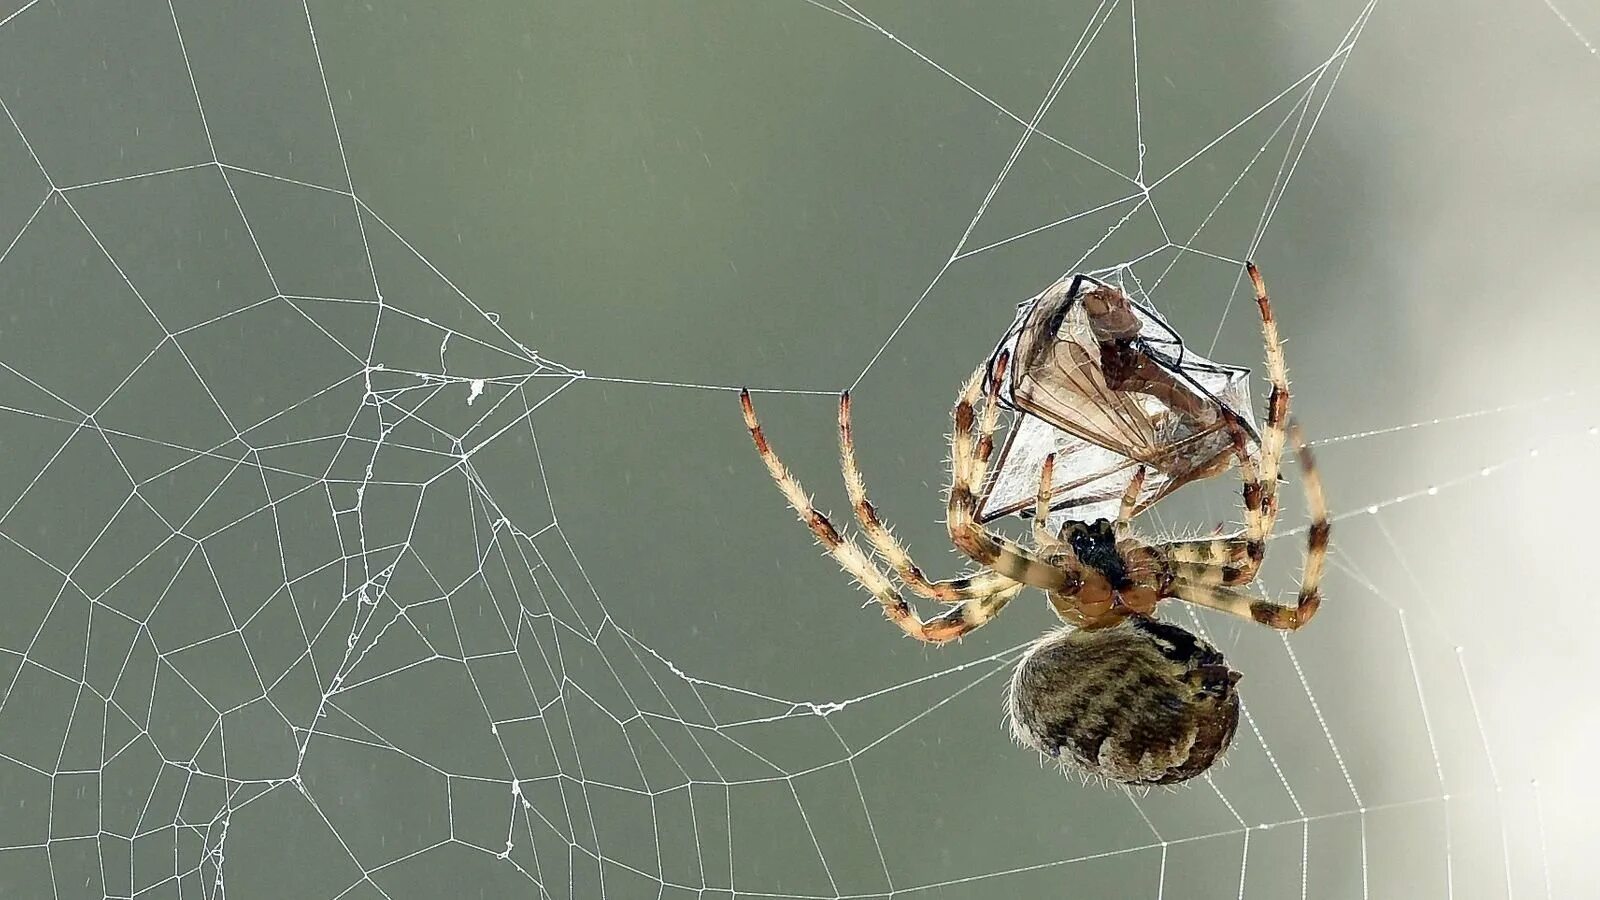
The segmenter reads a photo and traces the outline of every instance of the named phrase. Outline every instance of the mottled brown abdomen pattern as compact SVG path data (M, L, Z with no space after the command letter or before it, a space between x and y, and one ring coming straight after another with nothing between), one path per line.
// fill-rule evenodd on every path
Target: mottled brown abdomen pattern
M1048 633L1032 646L1013 675L1008 704L1013 733L1020 742L1089 773L1123 784L1171 784L1189 779L1207 770L1230 744L1238 721L1237 673L1230 671L1217 649L1179 627L1140 616L1130 618L1117 625L1094 629L1061 628Z

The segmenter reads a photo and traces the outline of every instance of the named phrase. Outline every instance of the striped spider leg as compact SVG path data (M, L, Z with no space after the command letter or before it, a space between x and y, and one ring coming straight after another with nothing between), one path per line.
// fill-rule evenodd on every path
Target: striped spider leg
M1157 548L1171 559L1177 576L1173 592L1181 599L1230 612L1279 629L1299 629L1312 619L1320 605L1320 584L1331 534L1331 524L1314 457L1299 427L1289 420L1290 396L1287 366L1264 280L1253 263L1246 263L1261 317L1267 374L1271 384L1259 463L1248 455L1243 427L1233 424L1235 455L1240 465L1246 524L1244 532L1211 540L1169 542ZM1311 518L1299 592L1293 608L1249 597L1232 589L1249 583L1256 578L1279 511L1277 488L1285 446L1292 442L1295 448Z
M955 604L935 617L923 620L885 574L850 537L839 533L826 514L816 508L798 480L790 473L766 438L747 389L740 392L740 400L746 427L768 471L794 511L836 563L878 601L886 617L908 635L926 643L943 643L956 639L989 621L1025 586L1020 582L979 572L975 576L930 583L878 519L854 463L853 442L850 427L848 395L842 397L840 415L841 457L857 516L874 545L889 559L906 584L924 595Z

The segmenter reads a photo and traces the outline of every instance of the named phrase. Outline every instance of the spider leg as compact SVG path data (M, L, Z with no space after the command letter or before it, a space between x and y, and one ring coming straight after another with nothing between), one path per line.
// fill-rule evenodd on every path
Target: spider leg
M997 397L1010 358L1008 353L1002 353L988 379L982 383L983 395L983 407L978 423L978 440L970 460L968 484L980 488L985 482L988 466L994 446L993 433L998 426L1000 406Z
M1116 528L1119 535L1127 532L1146 478L1146 467L1140 466L1136 471L1122 498Z
M1331 525L1314 458L1298 425L1291 421L1287 430L1296 447L1311 519L1302 571L1302 581L1294 607L1254 598L1232 587L1254 579L1255 569L1232 564L1180 559L1174 550L1183 551L1220 550L1225 553L1238 546L1236 541L1191 542L1157 546L1156 552L1168 556L1175 579L1168 591L1178 599L1220 610L1281 629L1297 629L1310 621L1320 607L1320 584L1331 534Z
M1048 519L1050 510L1055 454L1052 453L1046 456L1041 468L1032 526L1032 532L1035 544L1039 548L1045 548L1058 543L1056 536L1051 534L1048 528Z
M1260 479L1263 489L1264 533L1270 533L1278 511L1276 492L1283 454L1287 443L1286 426L1290 409L1290 391L1286 361L1264 280L1254 264L1247 261L1247 273L1252 283L1261 319L1267 374L1271 386L1262 438Z
M1169 562L1168 571L1178 580L1193 583L1210 585L1241 586L1254 580L1254 573L1240 566L1224 564L1220 565L1200 562L1189 562L1174 560L1167 556Z
M1173 562L1203 564L1214 566L1232 565L1243 566L1250 562L1248 542L1243 532L1214 538L1176 541L1162 544L1161 548Z
M1265 348L1267 375L1272 387L1268 400L1266 418L1262 431L1259 462L1249 455L1247 434L1239 422L1229 420L1235 455L1240 467L1246 522L1245 532L1241 536L1247 558L1244 564L1253 576L1264 558L1266 541L1272 532L1278 510L1277 481L1286 440L1286 425L1290 400L1287 368L1265 284L1253 263L1247 263L1247 270L1256 294Z
M1307 545L1302 565L1301 585L1297 597L1297 606L1301 624L1310 619L1320 604L1320 582L1324 571L1328 547L1331 536L1331 522L1319 473L1316 467L1314 456L1298 424L1290 422L1289 435L1295 445L1311 522L1308 529Z
M917 594L942 602L951 603L990 596L1016 585L1017 581L992 572L977 572L953 579L931 583L913 561L905 547L882 522L867 494L863 476L857 463L853 439L850 395L847 390L840 397L838 420L840 460L846 488L857 520L866 536L879 555L889 564L905 586Z
M1253 263L1247 263L1247 271L1252 283L1261 317L1267 373L1272 386L1263 441L1261 466L1255 484L1260 514L1250 526L1252 575L1260 563L1265 541L1272 531L1278 511L1276 490L1284 449L1291 439L1295 445L1311 520L1296 611L1298 624L1302 625L1312 617L1321 602L1319 588L1331 531L1325 500L1313 456L1299 428L1289 419L1290 397L1287 366L1264 280ZM1247 482L1245 489L1248 509L1250 486Z
M800 519L841 568L877 599L886 617L908 635L923 642L940 643L955 639L987 622L1021 589L1020 583L987 596L971 598L926 621L922 620L895 588L886 575L878 569L855 542L840 534L825 514L815 508L803 487L777 456L766 439L747 391L742 390L740 396L745 423L758 452L772 477Z
M1294 630L1306 623L1297 613L1296 608L1253 597L1246 593L1231 588L1213 584L1197 584L1181 580L1170 586L1171 595L1186 602L1214 609L1281 630Z
M992 434L998 419L996 395L1008 360L1003 353L987 379L981 365L964 386L953 411L951 482L947 505L947 529L953 544L976 562L1011 579L1055 593L1072 594L1081 588L1088 573L1078 568L1052 564L1038 554L1001 535L989 531L977 522L974 485L983 474L987 461L986 448L992 448ZM986 403L981 426L984 432L975 440L972 429L977 419L974 408L981 398Z
M1232 430L1236 458L1240 467L1246 526L1242 532L1218 537L1175 541L1161 545L1161 550L1175 563L1189 563L1238 569L1243 576L1227 583L1245 583L1254 579L1264 559L1266 542L1275 523L1276 498L1270 499L1260 465L1248 453L1246 436L1242 427L1235 423ZM1268 503L1274 507L1269 514Z
M1011 586L986 596L969 598L958 603L923 623L921 640L933 643L942 643L959 638L989 621L1027 585L1013 582Z
M1243 585L1255 579L1259 569L1259 563L1252 560L1251 543L1245 532L1213 538L1182 540L1158 544L1154 549L1167 562L1167 568L1177 577L1191 581L1227 585Z

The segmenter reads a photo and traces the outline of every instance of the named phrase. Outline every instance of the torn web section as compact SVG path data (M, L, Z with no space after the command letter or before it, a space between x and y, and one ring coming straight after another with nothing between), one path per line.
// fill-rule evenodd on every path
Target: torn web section
M1033 516L1042 464L1049 454L1056 454L1048 524L1053 530L1070 520L1087 521L1118 516L1121 498L1142 467L1146 475L1135 509L1142 510L1189 481L1221 473L1235 461L1230 420L1244 426L1250 456L1259 458L1260 448L1251 407L1247 368L1218 364L1188 350L1179 334L1151 307L1134 301L1117 287L1085 274L1062 279L1023 304L990 359L991 368L1007 356L999 391L999 403L1017 414L997 462L981 490L979 520L986 523L1008 515Z

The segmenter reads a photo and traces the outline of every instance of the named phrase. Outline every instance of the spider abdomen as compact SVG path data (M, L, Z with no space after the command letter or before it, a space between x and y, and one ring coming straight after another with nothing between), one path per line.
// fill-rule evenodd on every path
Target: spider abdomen
M1113 626L1091 629L1062 628L1046 634L1022 657L1011 683L1008 706L1013 733L1021 743L1111 781L1128 784L1172 784L1205 772L1230 745L1238 721L1237 675L1214 647L1179 627L1141 616L1132 616Z

